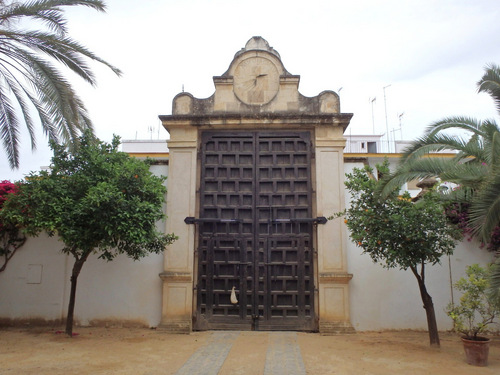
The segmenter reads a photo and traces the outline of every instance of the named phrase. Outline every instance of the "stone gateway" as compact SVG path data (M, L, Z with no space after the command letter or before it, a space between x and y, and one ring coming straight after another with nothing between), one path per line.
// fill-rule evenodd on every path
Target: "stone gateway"
M159 116L170 137L168 144L170 154L167 203L168 211L166 230L180 236L178 240L165 251L163 279L162 328L175 332L212 329L251 330L284 330L319 331L324 334L351 331L349 311L349 281L352 276L347 271L345 231L339 220L328 223L324 217L344 209L343 134L353 114L340 113L339 95L332 91L325 91L314 97L305 97L298 92L299 76L290 74L285 68L278 53L262 37L253 37L235 56L227 71L214 79L215 93L207 99L198 99L188 93L180 93L174 98L172 115Z

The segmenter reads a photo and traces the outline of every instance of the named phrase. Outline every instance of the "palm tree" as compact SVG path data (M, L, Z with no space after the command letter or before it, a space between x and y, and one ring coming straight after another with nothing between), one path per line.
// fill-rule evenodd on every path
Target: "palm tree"
M105 3L99 0L35 0L22 2L0 0L0 135L11 169L19 168L19 155L20 129L23 122L27 127L31 142L32 149L36 149L36 141L34 132L35 122L32 116L33 108L45 133L51 141L71 145L84 129L93 129L92 123L83 102L77 95L71 85L54 63L64 65L93 86L97 83L88 63L92 60L103 64L111 69L117 76L121 74L120 70L100 58L68 36L63 7L76 6L85 6L100 11L105 11ZM17 28L21 24L25 26L40 25L43 30L28 30Z
M469 224L472 229L472 234L482 242L489 243L495 230L500 224L500 129L494 120L487 120L481 121L466 117L449 117L436 122L430 125L423 136L412 143L405 151L398 167L394 173L385 176L383 185L379 192L383 198L406 182L416 179L438 176L440 180L455 183L458 187L443 196L447 199L469 205ZM478 92L486 92L491 96L500 114L500 66L492 64L486 67L484 75L478 83ZM500 259L498 259L491 278L492 293L500 300ZM456 151L455 157L447 159L438 158L430 154L444 150ZM445 132L450 129L465 132L468 136L449 135Z

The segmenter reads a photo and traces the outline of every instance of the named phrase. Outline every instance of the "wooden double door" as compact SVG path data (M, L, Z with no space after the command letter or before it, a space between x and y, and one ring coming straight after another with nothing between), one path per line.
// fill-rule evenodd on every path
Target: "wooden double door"
M314 310L313 235L312 200L311 171L312 146L309 132L228 132L207 131L202 134L201 152L200 209L199 219L192 218L192 223L196 223L198 237L197 256L196 307L193 325L195 330L213 329L264 330L315 330ZM236 299L230 300L233 286Z

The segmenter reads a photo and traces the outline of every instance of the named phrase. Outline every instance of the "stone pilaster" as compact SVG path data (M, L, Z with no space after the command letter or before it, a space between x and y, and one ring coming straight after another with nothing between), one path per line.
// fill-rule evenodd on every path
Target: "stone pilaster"
M183 333L190 333L192 328L194 253L194 226L184 224L184 217L195 216L196 205L197 131L191 128L182 130L182 126L169 128L171 139L168 143L170 155L169 162L169 174L167 182L167 212L166 229L167 233L174 233L180 238L165 250L164 259L164 271L160 274L163 284L162 319L160 327L169 331Z
M318 271L319 329L321 334L329 334L353 332L354 330L350 322L349 301L349 281L353 276L347 272L346 247L346 239L345 232L341 219L329 221L326 225L318 225ZM318 210L318 216L329 216L344 209L344 184L343 149L346 141L342 138L341 127L324 127L316 136L316 206Z

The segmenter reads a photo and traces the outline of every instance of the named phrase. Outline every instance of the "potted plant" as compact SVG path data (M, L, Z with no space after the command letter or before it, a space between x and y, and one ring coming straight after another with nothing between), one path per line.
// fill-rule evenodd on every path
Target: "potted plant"
M467 267L466 272L467 277L463 277L454 284L455 289L463 293L458 304L450 303L447 308L447 314L451 317L455 324L455 330L463 334L462 339L467 363L476 366L486 366L488 361L489 345L490 339L480 335L487 331L488 325L494 323L496 317L500 312L500 303L492 299L487 293L489 269L485 269L477 264L474 264Z

